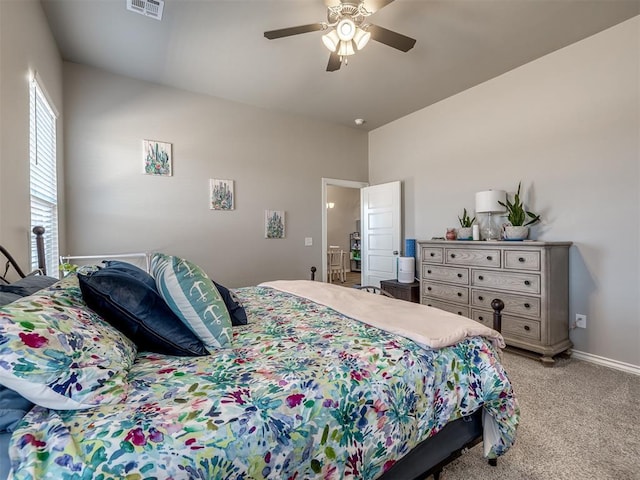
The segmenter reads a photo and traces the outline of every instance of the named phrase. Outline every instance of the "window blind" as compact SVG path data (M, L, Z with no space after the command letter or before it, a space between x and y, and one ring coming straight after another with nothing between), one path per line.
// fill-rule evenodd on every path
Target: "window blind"
M31 230L36 226L43 226L45 230L45 250L47 275L58 277L58 260L59 256L58 239L57 163L56 152L56 116L36 78L31 82L30 109L30 176ZM37 248L34 235L31 239L31 264L32 270L38 268Z

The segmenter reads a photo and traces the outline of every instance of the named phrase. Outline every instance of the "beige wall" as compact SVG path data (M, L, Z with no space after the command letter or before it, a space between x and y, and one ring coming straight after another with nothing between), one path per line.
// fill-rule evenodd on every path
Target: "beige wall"
M0 0L0 243L12 253L24 271L28 271L30 259L29 249L31 233L30 228L29 169L29 81L31 72L36 71L60 116L57 123L58 132L59 190L61 194L59 201L64 202L62 175L63 142L62 101L62 62L38 0ZM64 246L64 212L60 211L61 224L60 241Z
M367 181L367 134L358 130L268 111L114 75L72 63L64 63L66 127L67 207L69 240L68 254L77 255L150 251L161 251L186 257L202 266L212 278L229 287L243 286L274 279L309 278L312 264L320 269L321 249L322 177ZM149 139L173 143L173 177L155 177L142 174L142 139ZM231 179L235 181L236 210L232 211L213 211L208 208L209 178ZM282 240L264 239L264 209L286 211L286 238ZM304 237L313 237L313 247L304 247Z
M521 179L529 207L542 215L544 222L532 231L533 238L544 240L568 240L574 242L570 258L570 287L571 317L580 312L588 316L588 328L571 331L576 350L640 366L640 199L639 44L640 16L617 26L537 60L376 130L370 133L370 184L396 179L404 180L405 236L421 239L444 235L446 226L455 226L462 208L474 209L474 192L494 188L513 192Z
M327 209L327 244L338 246L347 251L350 251L350 234L356 231L356 223L360 218L360 190L356 188L343 187L327 185L327 198L328 202L334 202L335 206L333 209Z

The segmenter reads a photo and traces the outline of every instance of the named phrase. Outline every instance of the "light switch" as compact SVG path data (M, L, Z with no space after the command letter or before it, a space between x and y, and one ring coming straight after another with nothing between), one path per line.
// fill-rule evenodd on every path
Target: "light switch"
M312 237L305 237L305 246L312 246L313 244L313 242Z

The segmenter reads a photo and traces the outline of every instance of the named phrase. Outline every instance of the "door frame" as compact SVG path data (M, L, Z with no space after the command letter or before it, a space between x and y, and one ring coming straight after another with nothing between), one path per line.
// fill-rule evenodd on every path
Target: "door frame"
M360 189L369 186L369 182L364 182L336 179L322 177L322 201L321 205L322 233L322 258L320 271L321 275L320 280L326 283L328 279L327 264L327 254L328 250L327 233L327 210L326 206L327 202L327 186L335 186Z

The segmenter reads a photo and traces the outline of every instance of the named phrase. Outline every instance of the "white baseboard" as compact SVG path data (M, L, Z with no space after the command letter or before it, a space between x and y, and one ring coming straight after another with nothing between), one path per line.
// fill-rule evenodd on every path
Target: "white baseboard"
M581 360L600 365L614 369L623 371L640 376L640 366L627 363L599 356L585 352L574 350L572 350L572 357Z

